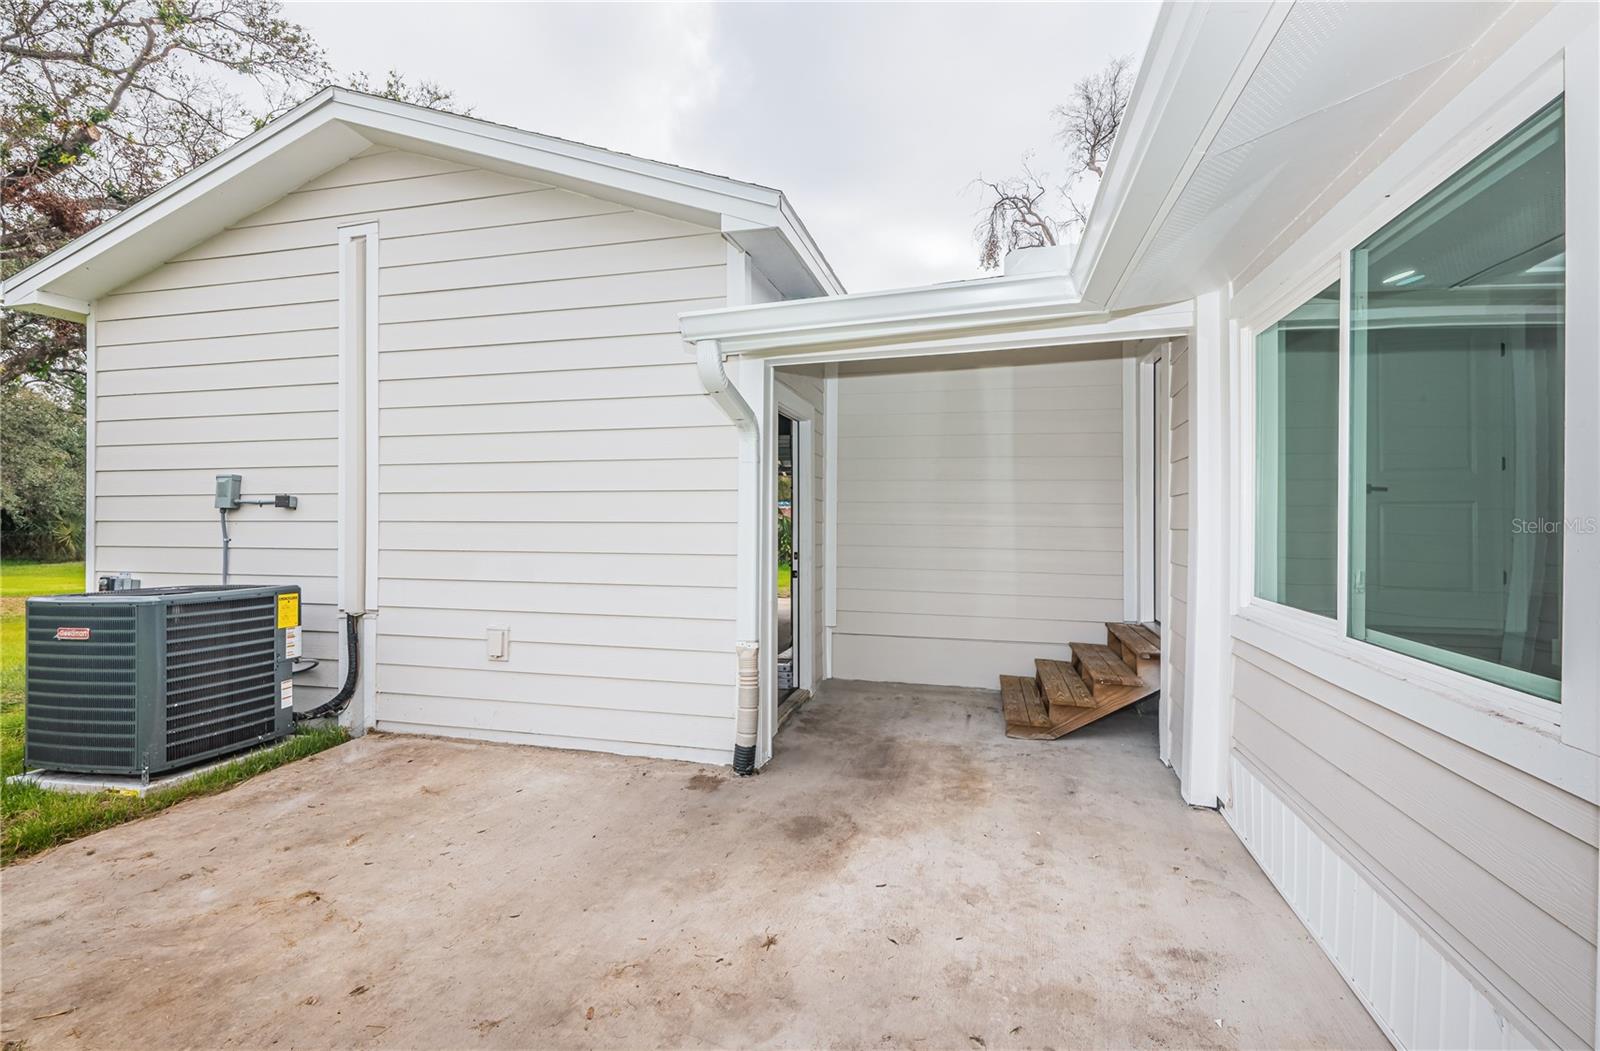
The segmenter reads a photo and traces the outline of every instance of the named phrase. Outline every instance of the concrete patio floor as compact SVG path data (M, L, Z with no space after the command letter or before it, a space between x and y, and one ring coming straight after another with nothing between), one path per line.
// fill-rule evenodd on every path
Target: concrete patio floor
M1057 1046L1384 1047L1383 1037L1217 814L1185 808L1156 754L1154 702L1120 713L1059 742L1008 741L990 692L832 682L783 729L775 761L754 780L682 763L376 734L213 796L69 845L0 874L4 1040L32 1047L457 1047L694 1046L987 1048Z

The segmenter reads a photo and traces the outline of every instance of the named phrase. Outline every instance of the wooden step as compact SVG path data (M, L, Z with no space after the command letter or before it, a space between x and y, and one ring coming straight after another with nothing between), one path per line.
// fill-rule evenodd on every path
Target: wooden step
M1155 693L1157 689L1152 685L1104 687L1102 696L1093 707L1056 707L1051 710L1051 718L1043 725L1031 720L1033 716L1026 716L1027 721L1013 720L1011 706L1018 703L1009 699L1013 694L1020 700L1034 683L1032 679L1004 676L1002 680L1002 698L1007 703L1005 736L1017 739L1036 740L1057 739L1125 708ZM1008 680L1016 685L1008 687Z
M1008 735L1020 736L1012 730L1037 730L1046 729L1052 724L1046 704L1034 679L1017 676L1001 675L1000 682L1003 708Z
M1108 645L1120 658L1142 678L1155 678L1159 677L1160 644L1159 637L1142 624L1122 622L1106 622Z
M1108 633L1108 643L1114 649L1119 647L1125 652L1139 659L1159 659L1161 650L1160 639L1157 635L1141 624L1109 622L1106 625Z
M1072 643L1073 665L1078 674L1089 686L1097 701L1105 700L1109 690L1118 687L1143 687L1145 682L1134 668L1129 667L1117 652L1106 646L1094 644Z
M1035 663L1040 688L1052 718L1058 715L1061 709L1070 708L1092 707L1097 704L1091 689L1067 662L1043 659L1037 659Z

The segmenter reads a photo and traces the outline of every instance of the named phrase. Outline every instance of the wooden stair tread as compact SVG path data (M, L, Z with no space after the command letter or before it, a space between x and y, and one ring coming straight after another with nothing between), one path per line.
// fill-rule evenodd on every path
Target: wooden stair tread
M1092 686L1143 686L1144 681L1135 670L1129 667L1114 650L1104 645L1081 643L1071 643L1075 664L1081 677L1089 681Z
M1091 707L1098 704L1089 686L1080 677L1069 662L1041 659L1035 661L1039 684L1051 716L1059 715L1057 709Z
M1126 649L1130 651L1139 659L1155 659L1160 657L1160 640L1140 624L1130 623L1107 622L1106 626L1109 633Z
M1001 675L1000 679L1003 709L1008 730L1015 727L1040 729L1050 727L1051 720L1045 701L1040 695L1037 682L1033 679L1017 676Z
M1108 687L1103 699L1097 701L1094 707L1058 707L1053 710L1053 718L1043 725L1013 719L1011 706L1007 708L1006 736L1016 739L1037 740L1050 740L1057 739L1150 696L1156 692L1154 687L1144 685L1137 687ZM1020 698L1024 690L1034 685L1034 680L1011 676L1002 676L1002 695L1005 699L1013 692ZM1008 689L1008 681L1018 684Z
M1103 702L1092 708L1063 709L1065 716L1052 723L1048 730L1050 738L1059 738L1092 722L1121 710L1150 695L1153 691L1143 687L1136 688L1128 687L1116 690Z

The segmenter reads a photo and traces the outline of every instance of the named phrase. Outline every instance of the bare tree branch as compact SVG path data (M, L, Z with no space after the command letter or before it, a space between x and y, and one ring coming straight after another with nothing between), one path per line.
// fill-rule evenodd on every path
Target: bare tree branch
M1112 60L1097 73L1079 79L1074 85L1070 101L1054 108L1052 115L1058 122L1057 136L1066 149L1072 169L1069 178L1088 173L1102 177L1135 81L1135 69L1132 56L1120 56Z
M1077 185L1086 175L1102 178L1135 80L1132 59L1126 56L1113 59L1101 71L1076 81L1071 99L1051 111L1058 124L1057 138L1066 146L1068 169L1064 183L1054 186L1047 177L1035 173L1025 157L1021 175L999 180L976 180L989 200L973 233L980 247L980 264L985 270L999 267L1007 250L1056 244L1063 233L1087 222L1087 212L1076 195ZM1067 218L1055 218L1064 211Z
M1007 251L1018 248L1045 246L1057 244L1058 224L1041 210L1041 201L1050 193L1046 183L1024 162L1022 175L999 180L980 179L976 182L992 200L975 227L974 234L980 245L980 263L986 270L998 267Z

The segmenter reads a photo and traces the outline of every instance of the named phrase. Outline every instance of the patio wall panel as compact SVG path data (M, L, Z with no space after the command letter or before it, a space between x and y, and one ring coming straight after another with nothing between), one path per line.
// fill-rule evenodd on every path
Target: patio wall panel
M1105 622L1123 619L1122 361L1115 352L1093 351L1073 360L985 367L853 374L839 378L839 441L837 606L833 674L845 678L993 688L999 674L1031 674L1035 657L1068 659L1070 642L1105 642Z

